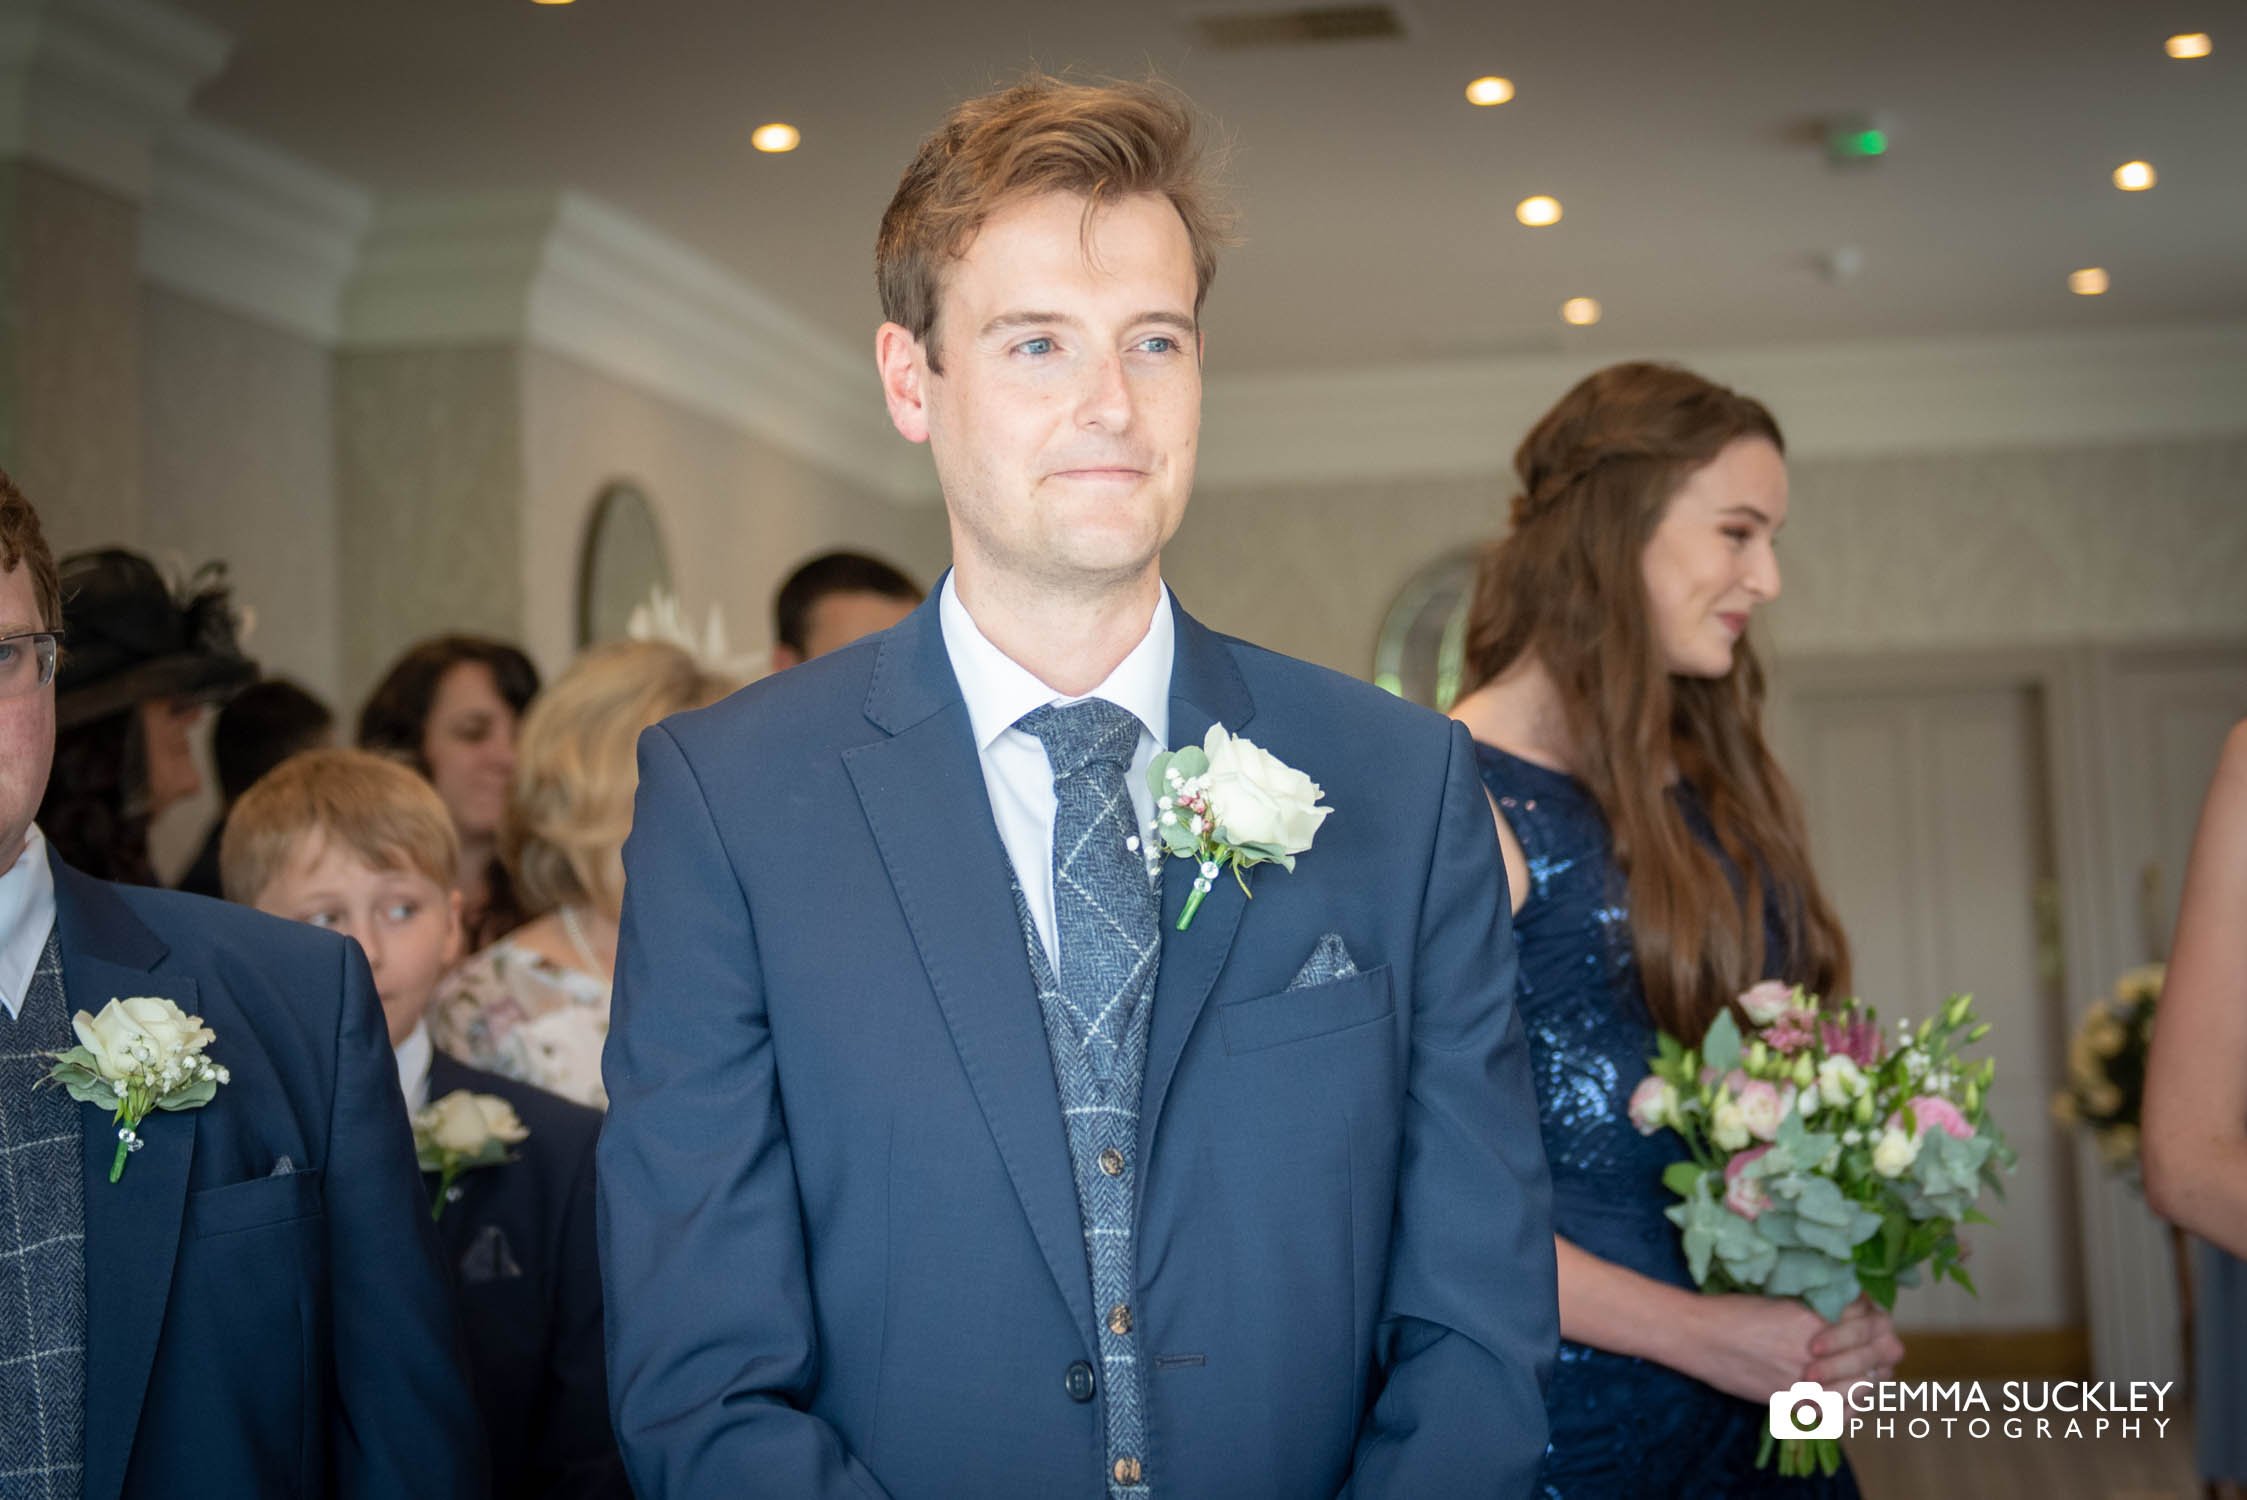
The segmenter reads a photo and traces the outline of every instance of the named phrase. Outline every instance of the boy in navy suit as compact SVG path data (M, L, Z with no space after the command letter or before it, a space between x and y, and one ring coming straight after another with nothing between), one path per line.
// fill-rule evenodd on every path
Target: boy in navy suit
M432 1206L468 1336L469 1365L490 1446L498 1498L628 1495L607 1415L601 1344L601 1301L594 1238L593 1162L600 1115L523 1083L470 1068L433 1050L423 1016L440 977L461 956L460 896L448 886L459 861L456 834L442 801L425 781L394 761L358 750L315 750L287 760L244 794L229 817L221 848L221 875L228 897L278 915L356 938L373 971L406 1103L424 1137L440 1119L488 1123L506 1145L506 1159L432 1184Z
M10 1356L0 1374L0 1489L10 1497L143 1500L182 1494L467 1497L489 1492L434 1236L415 1220L420 1188L365 962L348 942L203 898L96 881L54 855L35 823L55 750L57 641L68 625L54 561L28 500L0 473L0 1153L0 1335ZM228 1077L201 1107L150 1114L112 1179L121 1141L112 1111L45 1084L56 1054L73 1046L74 1018L131 998L172 1004L212 1034L206 1054ZM147 570L148 590L110 599L132 628L107 632L106 672L148 699L189 693L211 668L210 620L194 621Z

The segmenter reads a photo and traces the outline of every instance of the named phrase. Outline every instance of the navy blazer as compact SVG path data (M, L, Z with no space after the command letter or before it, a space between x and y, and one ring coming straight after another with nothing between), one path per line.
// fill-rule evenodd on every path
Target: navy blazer
M482 1448L389 1045L363 953L338 935L198 896L102 883L52 859L66 1003L97 1014L111 998L158 995L201 1017L216 1036L206 1053L232 1075L203 1108L150 1115L119 1182L107 1181L117 1133L108 1111L82 1104L87 1327L85 1500L173 1500L184 1493L236 1496L470 1497L486 1493Z
M468 1363L491 1455L495 1500L590 1500L594 1497L630 1498L610 1424L603 1364L601 1299L594 1230L594 1164L601 1114L520 1081L477 1070L439 1051L430 1064L429 1097L432 1102L458 1090L497 1096L512 1107L529 1134L506 1164L463 1173L436 1223L466 1331Z
M971 730L931 599L898 627L646 732L605 1078L612 1103L599 1154L612 1407L628 1468L644 1496L1105 1497L1106 1466L1087 1257L1044 1025ZM1171 930L1192 880L1186 861L1166 861L1163 940L1138 1130L1137 1332L1147 1363L1148 1481L1164 1500L1526 1495L1547 1435L1541 1388L1559 1337L1548 1183L1522 1029L1502 861L1466 731L1364 684L1212 633L1179 609L1171 707L1173 746L1222 721L1319 781L1334 812L1294 871L1255 870L1252 901L1221 879L1186 933ZM1327 933L1340 934L1361 973L1290 992L1290 982Z

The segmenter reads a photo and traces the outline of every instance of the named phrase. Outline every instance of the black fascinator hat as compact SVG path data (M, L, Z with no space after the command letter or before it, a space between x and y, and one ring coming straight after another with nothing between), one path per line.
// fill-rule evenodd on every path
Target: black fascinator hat
M125 549L106 548L63 557L59 567L66 646L56 670L57 727L64 730L98 720L150 699L176 696L221 702L258 677L257 664L242 653L238 640L239 618L231 600L223 563L208 563L175 592L147 558Z

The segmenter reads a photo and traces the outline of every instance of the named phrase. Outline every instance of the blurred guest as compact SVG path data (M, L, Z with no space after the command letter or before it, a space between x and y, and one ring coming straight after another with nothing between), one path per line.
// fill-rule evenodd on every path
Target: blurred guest
M256 665L240 652L223 567L211 564L176 595L148 558L122 549L103 549L66 556L59 565L67 636L55 677L58 735L40 825L59 855L95 878L145 885L158 884L148 851L148 827L164 810L202 790L189 738L210 702L221 701L256 677Z
M433 784L451 814L462 846L458 886L464 901L463 920L469 946L478 949L518 927L526 917L496 847L515 763L520 718L541 687L535 667L522 651L503 642L466 635L447 635L418 643L393 664L362 709L356 738L360 747L398 755Z
M528 1085L467 1067L433 1049L424 1017L439 978L460 953L457 840L448 811L429 784L392 759L359 750L322 750L294 757L243 795L225 826L223 869L227 896L265 912L338 932L357 940L371 967L408 1110L424 1131L498 1129L513 1136L503 1160L459 1174L451 1184L425 1171L443 1245L468 1341L469 1366L491 1454L498 1500L629 1495L607 1413L600 1288L594 1236L594 1151L600 1116Z
M1670 1132L1641 1136L1626 1111L1661 1029L1694 1043L1737 994L1770 977L1828 995L1848 993L1847 942L1817 882L1797 801L1762 738L1763 679L1746 627L1781 590L1774 540L1789 511L1781 432L1763 405L1675 367L1625 363L1587 377L1533 428L1519 447L1512 531L1485 559L1467 626L1469 693L1453 710L1474 735L1506 865L1520 958L1520 988L1552 1181L1563 1346L1546 1398L1552 1428L1538 1493L1543 1496L1855 1495L1853 1476L1788 1481L1754 1467L1772 1394L1803 1378L1838 1386L1889 1370L1902 1353L1887 1315L1862 1299L1833 1327L1798 1300L1698 1293L1690 1276L1661 1176L1684 1148Z
M211 752L221 800L220 810L195 858L176 886L182 891L214 897L221 896L219 849L227 815L240 796L262 776L292 755L332 742L334 716L327 706L291 680L270 677L245 687L219 711L212 733Z
M797 568L776 593L773 670L784 670L897 624L925 597L922 589L897 568L869 555L839 550L814 557Z
M2247 1487L2247 1232L2247 721L2230 731L2204 806L2188 867L2154 1035L2144 1106L2143 1165L2147 1197L2157 1213L2204 1239L2196 1264L2196 1417L2202 1473L2211 1481Z
M365 958L342 939L206 899L97 881L66 863L35 823L56 741L55 657L66 597L31 505L0 473L0 1031L0 1261L5 1261L5 1376L0 1378L0 1491L12 1500L149 1500L179 1496L410 1496L457 1500L490 1493L468 1385L458 1368L454 1319ZM129 707L153 684L175 694L208 689L211 657L231 658L230 631L186 649L165 627L171 602L137 585L117 592L144 601L139 632L88 630L100 662L129 633L136 664L197 660L193 674L171 665L115 696ZM171 1103L136 1119L83 1094L138 1094L127 1073L153 1057ZM63 1053L78 1076L68 1093L51 1078ZM113 665L95 684L136 674Z
M437 1045L474 1066L526 1081L576 1102L606 1107L599 1066L607 1032L623 881L621 850L631 825L637 781L636 744L641 731L669 715L714 702L739 685L710 671L693 655L669 641L629 641L590 650L544 693L525 716L500 851L526 909L541 915L472 957L441 986L430 1020Z

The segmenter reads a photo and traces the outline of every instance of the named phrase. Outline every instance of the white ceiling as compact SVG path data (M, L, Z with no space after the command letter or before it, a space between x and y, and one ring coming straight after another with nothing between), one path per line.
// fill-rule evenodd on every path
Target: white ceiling
M2238 0L1587 0L1533 5L1402 0L1408 38L1231 54L1195 46L1181 5L1026 1L772 4L733 0L391 0L353 6L297 0L179 0L238 43L195 109L385 195L575 188L605 199L726 266L854 348L871 345L873 231L902 166L950 102L1036 65L1129 75L1154 70L1184 87L1233 142L1229 179L1246 243L1226 255L1207 312L1215 372L1358 368L1436 357L1826 344L1853 338L2084 330L2247 317L2247 5ZM1884 162L1831 169L1803 129L1825 114L1870 108L1886 116L1895 144ZM749 130L776 118L799 125L805 144L787 157L751 151ZM1566 219L1546 231L1517 226L1512 204L1537 191L1561 198ZM1513 78L1518 98L1493 110L1468 106L1460 90L1482 72ZM2153 161L2162 180L2150 194L2118 193L2108 173L2132 157ZM1579 293L1600 298L1607 319L1591 331L1561 326L1557 305ZM2212 58L2168 60L2162 38L2187 29L2215 36ZM1862 252L1862 272L1838 285L1818 272L1820 256L1844 245ZM2096 263L2113 273L2107 297L2071 296L2066 273Z

